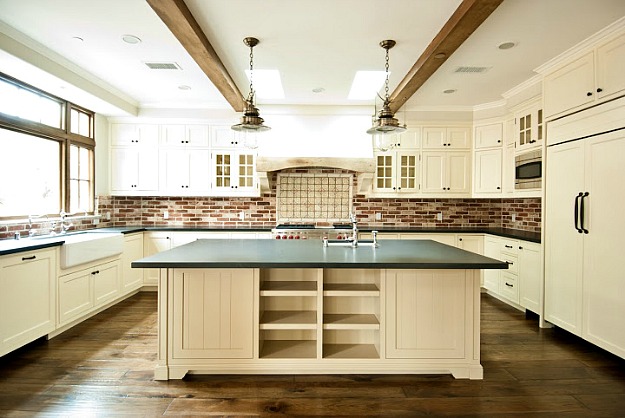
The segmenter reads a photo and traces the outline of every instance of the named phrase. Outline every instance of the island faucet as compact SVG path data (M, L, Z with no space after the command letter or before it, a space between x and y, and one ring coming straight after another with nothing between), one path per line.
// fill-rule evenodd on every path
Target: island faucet
M352 224L352 236L351 241L352 247L357 247L358 245L358 234L357 221L355 212L352 214L350 214L350 220Z

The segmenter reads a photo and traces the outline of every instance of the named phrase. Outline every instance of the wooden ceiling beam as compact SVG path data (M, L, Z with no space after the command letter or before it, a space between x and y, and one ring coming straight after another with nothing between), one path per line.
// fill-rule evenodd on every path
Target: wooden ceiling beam
M504 0L464 0L428 46L390 96L391 102L390 107L393 112L399 110L406 102L438 69L456 50L490 15Z
M147 0L147 2L191 56L236 112L244 111L245 99L239 90L219 57L183 0Z

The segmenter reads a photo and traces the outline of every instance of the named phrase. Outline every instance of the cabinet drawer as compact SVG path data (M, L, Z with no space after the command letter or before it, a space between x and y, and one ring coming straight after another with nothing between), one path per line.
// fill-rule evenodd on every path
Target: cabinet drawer
M500 249L502 254L509 254L515 256L519 255L518 254L519 241L515 240L514 240L502 238L500 241L501 245Z
M519 301L519 293L517 281L517 277L515 275L508 272L502 272L500 277L500 281L499 292L502 296L516 303L520 302Z
M503 253L501 255L501 260L507 263L508 263L508 269L504 271L511 274L518 275L519 268L518 267L518 258L516 255L512 255Z

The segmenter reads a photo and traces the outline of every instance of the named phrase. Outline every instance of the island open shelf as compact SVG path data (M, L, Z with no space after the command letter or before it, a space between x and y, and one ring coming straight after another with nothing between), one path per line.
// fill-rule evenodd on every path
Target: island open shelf
M159 289L159 351L155 380L182 379L188 372L213 374L340 373L449 373L458 378L481 379L482 373L479 356L479 269L508 268L505 263L432 241L383 241L379 247L323 247L316 241L287 242L258 240L200 240L132 263L133 267L160 268Z

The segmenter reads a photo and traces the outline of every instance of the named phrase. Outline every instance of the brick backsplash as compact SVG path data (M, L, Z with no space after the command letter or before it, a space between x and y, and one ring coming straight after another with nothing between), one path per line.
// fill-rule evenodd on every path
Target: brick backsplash
M505 199L438 199L416 198L371 198L357 192L357 176L354 176L353 207L361 228L376 227L472 228L481 227L502 227L537 232L541 230L541 198ZM103 215L110 214L110 221L104 215L99 222L99 227L126 226L201 227L262 227L270 228L276 226L276 195L274 174L272 190L259 197L156 197L99 196L99 213ZM28 236L28 224L17 223L0 226L0 238L11 238L16 231ZM282 172L332 172L340 174L352 173L344 170L312 169L303 170L299 169ZM76 221L72 231L94 227L93 220ZM381 221L375 219L375 213L381 213ZM437 214L442 212L442 221L437 221ZM245 220L239 219L242 211L245 215ZM164 212L168 211L168 219L164 219ZM33 227L45 228L44 224Z

